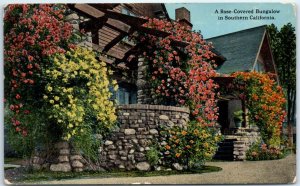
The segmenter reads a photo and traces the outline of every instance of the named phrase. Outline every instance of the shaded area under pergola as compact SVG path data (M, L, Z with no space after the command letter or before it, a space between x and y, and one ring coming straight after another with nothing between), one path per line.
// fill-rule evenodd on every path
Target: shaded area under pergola
M149 20L143 18L126 15L115 11L112 9L120 4L70 4L69 7L73 10L81 14L85 17L89 18L89 20L80 23L80 29L83 29L87 32L92 32L92 41L93 49L99 52L104 55L110 56L112 58L108 58L100 57L105 61L109 63L117 65L124 62L127 67L129 67L133 65L127 62L133 61L137 61L136 59L141 52L140 49L147 41L143 42L134 43L127 40L125 42L123 38L130 37L136 37L140 33L149 34L155 36L164 38L170 36L171 33L166 32L155 29L145 27L142 25ZM188 43L175 40L171 40L171 45L179 49L186 47ZM112 37L109 38L101 37L98 36L102 34L103 35L108 34ZM120 47L122 44L128 47Z

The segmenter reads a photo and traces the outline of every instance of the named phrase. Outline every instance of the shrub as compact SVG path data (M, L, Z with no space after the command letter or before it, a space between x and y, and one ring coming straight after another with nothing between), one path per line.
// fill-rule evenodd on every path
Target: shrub
M160 147L163 153L165 160L171 164L175 162L185 165L188 169L192 167L196 164L204 165L205 161L211 160L217 149L218 148L217 143L222 140L222 136L213 128L202 125L197 121L192 121L188 123L187 129L181 128L176 126L170 129L164 131L162 134L167 140L165 146Z
M249 160L270 160L279 159L283 158L285 153L280 150L279 148L275 147L270 147L268 148L266 144L254 143L247 152L246 155L246 159Z

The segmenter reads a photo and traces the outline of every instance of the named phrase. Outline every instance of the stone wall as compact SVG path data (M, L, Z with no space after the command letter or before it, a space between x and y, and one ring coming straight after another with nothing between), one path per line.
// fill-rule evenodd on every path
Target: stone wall
M147 162L146 153L150 149L151 143L157 138L161 143L165 143L163 138L160 135L161 126L170 127L175 126L186 127L186 125L189 120L189 110L185 108L168 106L154 105L131 104L133 105L123 105L118 107L118 117L120 124L119 129L112 134L104 143L100 150L101 152L101 166L107 169L113 168L117 168L130 170L134 169L143 170L150 170L150 164Z
M45 151L45 150L40 151L36 150L35 155L32 157L31 162L33 169L37 170L46 169L44 170L49 170L55 172L71 172L69 171L79 172L83 171L85 169L90 169L90 165L81 155L81 154L75 151L68 142L64 141L63 141L56 143L51 151L51 153L49 150Z
M247 150L251 147L251 145L259 141L261 141L261 138L260 133L258 128L239 128L234 136L235 136L237 140L233 142L234 149L233 151L234 159L235 161L239 161L246 160L246 154Z
M80 32L79 24L82 22L90 20L88 19L90 18L86 18L82 16L80 16L75 12L70 10L69 15L66 16L66 21L67 21L73 26L74 32ZM84 37L82 42L77 44L79 46L85 47L91 50L92 50L92 34L91 32L87 32L81 37Z

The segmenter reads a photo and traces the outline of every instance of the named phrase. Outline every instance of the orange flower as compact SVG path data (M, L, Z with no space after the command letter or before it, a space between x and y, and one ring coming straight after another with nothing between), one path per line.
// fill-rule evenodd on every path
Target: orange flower
M166 145L165 147L168 151L171 147L169 145Z
M252 97L253 99L253 100L257 101L258 100L258 96L255 94L254 93Z
M177 153L175 154L176 158L178 158L182 155L179 153Z
M185 130L180 133L185 136L187 133Z

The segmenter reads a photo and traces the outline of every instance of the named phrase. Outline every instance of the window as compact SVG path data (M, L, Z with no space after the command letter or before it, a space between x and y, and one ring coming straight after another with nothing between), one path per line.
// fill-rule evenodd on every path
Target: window
M127 15L134 16L132 17L137 17L137 15L133 13L128 9L123 7L121 10L121 13Z
M255 71L260 72L265 72L265 70L263 62L262 62L258 60L255 67Z
M119 88L118 88L117 92L114 92L112 98L115 99L116 99L118 105L129 104L136 104L137 102L137 90L135 86L134 85L126 84L119 84ZM112 89L111 90L112 92Z

